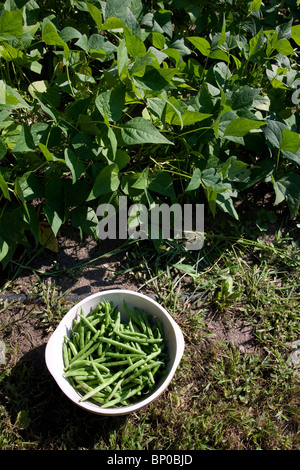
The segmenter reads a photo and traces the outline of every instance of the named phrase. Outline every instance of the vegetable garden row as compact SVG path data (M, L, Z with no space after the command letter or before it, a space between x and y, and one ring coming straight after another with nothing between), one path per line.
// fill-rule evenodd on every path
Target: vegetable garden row
M97 236L97 206L105 201L117 205L119 195L125 195L134 203L143 203L150 208L153 202L204 203L213 217L221 211L234 219L240 218L235 204L247 189L259 184L262 191L272 193L274 205L286 205L293 217L298 214L300 198L300 180L299 91L300 1L224 0L217 1L173 0L41 1L7 0L0 5L0 214L0 259L3 268L25 248L34 249L47 243L52 250L57 250L57 237L62 226L68 222L79 232Z

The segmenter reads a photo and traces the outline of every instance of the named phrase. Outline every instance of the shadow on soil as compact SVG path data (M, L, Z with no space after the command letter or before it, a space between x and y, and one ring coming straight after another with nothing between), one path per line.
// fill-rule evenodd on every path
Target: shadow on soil
M60 390L49 373L45 363L45 344L33 349L22 357L11 370L10 374L1 382L0 405L5 405L12 424L16 424L21 431L23 442L29 442L34 449L52 450L52 448L65 450L80 449L92 449L101 441L103 449L103 442L109 447L109 435L110 431L119 429L127 420L127 416L113 417L101 417L85 411L73 404Z

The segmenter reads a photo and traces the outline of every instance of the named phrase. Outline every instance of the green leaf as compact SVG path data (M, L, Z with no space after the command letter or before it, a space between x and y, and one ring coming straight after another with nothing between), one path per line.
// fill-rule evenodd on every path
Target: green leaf
M208 168L204 170L203 170L201 174L201 180L203 184L206 188L210 188L218 193L228 191L231 187L231 183L229 183L223 182L221 177L222 175L218 172L216 168Z
M217 45L219 46L223 45L226 40L226 18L224 14L223 16L223 21L222 28L219 40Z
M297 153L300 147L300 135L297 133L290 130L286 128L285 127L282 131L282 137L280 145L280 149L283 151L291 152L293 153Z
M171 265L175 269L177 269L192 276L195 275L195 276L199 274L196 268L193 266L182 263L176 263Z
M255 185L256 183L261 182L268 182L272 179L272 175L274 174L276 167L275 163L271 160L263 160L251 168L249 181L244 182L246 183L241 183L240 188L241 186L241 190L243 190Z
M264 134L266 138L266 142L272 147L276 148L280 148L281 141L282 137L282 132L285 126L282 122L270 120L267 124L263 129Z
M3 58L4 60L9 61L14 61L18 63L19 64L24 63L25 65L26 61L26 57L24 60L24 55L22 51L19 49L13 47L7 43L3 41L1 46L0 47L0 54Z
M0 80L0 110L7 110L25 108L29 108L28 104L17 91L8 85L6 83L4 80Z
M300 185L300 176L295 173L289 173L283 177L279 180L273 182L273 186L275 191L276 199L274 204L276 205L280 203L284 200L286 200L289 207L290 211L293 216L299 214L300 197L300 193L299 189Z
M203 120L207 119L213 115L210 114L202 113L194 111L188 110L181 116L182 120L184 126L189 126L199 122ZM177 115L177 118L175 118L175 122L173 119L173 123L178 125L181 123Z
M241 182L245 182L249 181L251 173L250 169L246 163L242 161L234 159L229 159L228 164L230 165L225 165L226 167L226 174L227 178L231 181Z
M0 187L2 191L5 198L9 200L10 200L10 196L7 183L6 182L1 172L0 173Z
M30 152L34 151L36 147L31 132L31 128L27 125L29 124L23 124L21 132L16 144L13 149L13 153L24 152Z
M293 48L290 43L288 39L279 39L275 44L275 48L278 52L279 54L286 55L290 55L294 54L294 52Z
M0 160L2 160L5 156L7 152L7 147L5 143L1 137L0 138Z
M101 30L102 26L102 15L99 9L94 5L87 2L86 3L88 10L96 24L98 29Z
M47 201L47 202L44 207L44 212L46 216L50 226L55 236L56 236L58 232L64 221L64 213L63 213L61 205L59 203L55 203L52 201Z
M64 163L65 163L65 160L63 159L58 158L53 155L49 150L46 145L40 142L39 141L38 146L42 152L45 157L47 161L51 162L52 161L58 161Z
M149 171L149 167L146 167L141 173L137 173L134 175L136 179L134 183L132 184L132 188L136 189L145 190L148 188L148 181Z
M7 242L1 237L0 238L0 260L3 264L3 261L9 253L10 252L10 248ZM4 267L6 266L6 262L3 266Z
M71 171L73 184L78 180L83 173L85 169L85 166L83 162L79 160L77 156L70 148L64 150L66 151L64 152L66 165L68 166Z
M250 39L249 44L249 57L251 57L260 51L261 51L264 43L264 38L265 40L263 29L261 29L256 35L254 38Z
M172 38L173 33L172 24L172 11L168 10L161 9L161 10L156 11L153 16L153 27L152 31L161 33L161 34L169 36L169 38Z
M151 32L149 38L151 41L153 46L158 49L163 49L166 43L166 37L162 34L158 32Z
M175 68L161 68L147 67L146 71L142 77L135 77L135 81L139 87L145 90L150 90L160 92L166 90L174 89L174 87L171 83L172 78L177 72Z
M120 149L117 149L116 151L113 159L110 159L111 155L109 153L107 156L107 160L109 164L114 163L119 169L120 170L126 167L127 165L130 161L130 156L124 151Z
M63 181L57 173L53 173L45 185L45 196L46 202L44 206L44 212L46 216L50 226L55 236L57 235L58 231L65 220L66 215L65 211L65 207L63 187Z
M234 206L232 198L232 193L233 192L229 191L228 192L224 192L220 193L217 194L216 203L216 204L223 212L227 212L228 213L234 218L239 221L239 217L237 212Z
M210 59L214 59L219 61L219 60L230 63L230 57L225 51L221 50L217 49L219 50L215 50L211 52L210 51L209 57Z
M138 57L135 59L133 64L130 70L131 75L137 77L143 77L145 73L147 64L149 59L149 53L148 53L142 57Z
M298 46L300 46L300 24L296 25L291 27L291 38L295 41Z
M55 27L51 22L47 22L44 27L42 33L42 40L48 45L58 46L63 48L64 49L64 53L66 60L68 60L70 51L68 46L59 35Z
M106 166L100 171L95 180L90 194L88 200L113 192L118 189L120 182L119 169L116 164L111 164Z
M164 171L156 171L149 179L149 183L148 188L149 190L154 192L171 198L171 200L175 200L176 198L176 194L174 189L173 180L170 174Z
M129 28L125 27L124 30L124 38L125 36L127 50L129 55L134 58L139 57L143 57L147 52L147 50L144 43L140 37L138 36L133 34Z
M106 31L104 30L119 32L124 30L125 26L125 25L124 21L118 18L114 17L110 17L106 19L102 25L101 31Z
M60 31L60 37L66 42L70 41L74 39L80 39L82 36L82 34L76 29L72 27L68 26L67 26Z
M0 20L0 35L5 37L6 36L21 36L23 33L23 9L19 9L11 11L5 9L2 14Z
M93 208L84 206L77 206L71 213L71 222L74 228L79 229L81 237L83 236L83 233L90 235L95 239L97 239L97 229L99 221Z
M95 101L96 106L99 111L104 118L106 114L108 120L115 122L121 119L124 105L125 103L125 87L121 86L116 88L102 93L98 95Z
M128 13L128 8L130 7L131 1L132 0L108 0L106 1L105 10L105 20L106 20L111 17L119 18L121 20L125 21L127 17Z
M136 117L127 122L123 127L121 133L123 141L128 145L134 145L150 143L161 144L169 144L173 145L173 143L167 139L158 131L154 125L142 117Z
M118 73L121 80L128 77L129 76L127 66L129 59L128 60L128 55L125 38L119 43L117 50L117 61Z
M250 11L253 12L259 10L261 6L262 0L253 0L252 2L251 0L250 7Z
M283 23L282 23L275 27L278 34L278 39L290 39L291 37L292 32L291 28L293 23L293 19L290 20L290 21Z
M233 92L231 99L232 101L232 109L235 110L239 110L245 108L249 109L252 106L254 99L257 95L257 90L247 85L244 85L246 86L240 87L238 91Z
M208 41L206 39L198 37L187 37L188 40L205 56L209 56L210 52L210 45Z
M186 191L191 191L196 190L200 187L201 183L201 170L198 168L196 168L193 173L192 177L186 189Z
M42 184L38 179L34 172L30 171L29 171L22 175L19 180L19 184L23 194L24 199L27 201L33 200L35 199L42 198L45 196L45 192L44 188Z
M226 128L224 134L224 136L229 136L242 137L249 133L250 130L258 129L266 124L265 122L253 120L245 118L239 118L232 120Z

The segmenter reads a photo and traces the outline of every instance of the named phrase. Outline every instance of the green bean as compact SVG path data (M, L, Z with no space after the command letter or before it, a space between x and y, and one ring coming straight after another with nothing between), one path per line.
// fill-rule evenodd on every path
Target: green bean
M102 336L100 339L102 341L109 344L120 347L122 349L124 349L137 353L137 354L146 355L146 353L142 351L140 351L133 347L127 344Z
M80 324L79 329L79 340L80 350L84 348L85 342L85 338L84 334L85 332L84 325Z
M93 362L100 363L105 362L107 359L108 358L104 355L100 356L102 357L93 358Z
M81 320L85 323L92 332L96 334L98 330L94 327L87 317L86 317L82 314L80 314L80 316Z
M143 386L140 386L134 389L130 389L127 393L128 394L123 395L123 398L122 395L119 399L117 398L113 400L102 405L103 408L106 408L114 406L119 403L141 392Z
M106 366L109 364L102 365L104 364L98 363L94 362L96 361L91 361L92 367L96 368L99 372L99 370L104 372L108 372L109 373L110 371L108 367Z
M66 368L65 366L65 370L71 369L71 368L73 369L77 367L83 366L90 365L90 361L85 360L81 360L79 359L75 361L74 360L71 364L70 362Z
M68 344L73 355L74 356L76 356L78 353L76 348L73 342L74 341L71 341L69 337L66 336L64 337Z
M126 360L121 360L119 361L105 362L105 366L110 367L114 366L118 366L128 364L128 361Z
M120 380L119 380L113 389L110 393L107 398L107 402L111 401L111 400L116 394L119 388L120 388L123 381L123 379L122 379Z
M76 331L78 326L79 326L80 322L78 321L74 318L72 324L72 331L74 332Z
M66 342L64 342L63 345L63 361L65 369L68 368L69 364L68 350Z
M139 325L139 321L138 319L129 308L125 302L124 300L123 304L124 308L125 311L132 320L138 325Z
M72 334L70 338L70 339L73 343L75 347L76 350L78 351L80 349L79 338L79 334L76 330L76 332L72 332Z
M105 326L107 327L109 324L111 318L110 315L110 305L106 300L105 302Z
M132 335L132 336L136 337L136 336L138 337L147 339L149 337L143 333L139 332L135 330L133 325L131 326L133 327L127 330L123 330L124 334Z
M85 369L77 368L79 369L75 368L74 369L70 369L67 371L66 371L64 375L67 377L72 376L77 376L81 375L82 376L86 376L86 377L91 375L92 374ZM93 378L95 375L96 374L93 374Z
M82 389L84 393L85 392L88 392L94 389L93 388L85 382L79 382L76 386L77 389ZM104 400L102 399L106 397L105 393L102 393L101 391L97 393L96 396L94 394L94 399L98 398Z
M71 361L73 356L70 348L68 348L68 358L69 364Z
M156 339L157 338L147 338L147 336L145 336L145 338L137 336L131 336L124 333L118 332L118 336L123 339L130 341L142 343L158 343L164 341L160 338Z
M95 382L94 386L98 386L99 382L102 384L105 383L106 378L104 377L103 376L99 369L98 369L94 363L93 364L93 368L96 374L97 378L97 382ZM108 384L107 389L109 391L111 391L111 388ZM110 376L109 374L108 379Z
M119 311L117 314L117 316L114 328L114 332L117 332L120 326L121 320L121 316Z
M148 378L149 376L150 382L154 385L155 383L154 376L151 370L148 370L147 372Z
M129 308L124 301L124 308L129 317L127 323L122 322L121 312L106 300L97 305L88 315L84 317L82 309L78 320L74 320L73 329L68 337L64 339L63 347L64 375L81 395L80 401L93 400L102 407L123 406L130 404L131 400L136 400L138 395L149 392L163 372L162 365L167 363L168 355L164 351L166 347L158 325L150 323L146 314L142 311L135 308Z
M98 331L97 331L91 340L87 342L83 348L78 352L77 351L72 360L73 361L74 361L80 357L82 357L86 351L88 351L94 343L95 341L98 337L100 332Z
M122 377L127 374L131 372L141 366L145 364L151 360L159 354L160 353L156 352L150 355L145 359L143 358L140 360L130 365L128 368L123 371Z
M154 377L154 376L160 367L160 365L157 365L156 368L155 366L151 372L152 376Z
M145 335L147 332L147 327L142 316L140 311L136 308L134 308L134 311L138 320L140 328L141 328Z
M152 368L158 365L159 364L163 364L163 362L162 361L158 361L151 364L149 364L141 369L136 371L130 376L126 379L124 380L124 384L129 382L134 378L135 378L139 375Z
M135 363L132 364L127 368L123 371L122 376L123 377L127 374L131 372L135 369L146 363L146 359L143 358Z
M102 342L99 342L98 352L97 350L98 357L99 356L101 356L103 350L103 346ZM103 335L105 331L105 324L103 323L100 328L100 336L104 336Z
M140 357L140 353L136 353L132 354L122 353L106 352L105 356L106 355L108 357L121 358L129 358L127 357L133 358Z
M122 371L120 371L115 374L109 379L97 387L90 391L82 397L81 398L80 400L81 402L86 400L91 397L95 394L113 383L122 373Z

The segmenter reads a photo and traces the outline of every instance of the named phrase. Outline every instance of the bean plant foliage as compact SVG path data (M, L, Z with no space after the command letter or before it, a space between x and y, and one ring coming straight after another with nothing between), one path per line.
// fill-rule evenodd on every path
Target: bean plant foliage
M41 1L7 0L0 5L0 58L1 62L0 97L0 260L4 269L19 248L43 245L48 240L54 251L60 228L68 222L82 233L97 237L97 206L106 201L117 206L120 195L127 196L132 203L142 203L151 209L153 202L204 203L214 217L220 211L235 219L239 218L235 203L245 190L258 183L268 183L273 192L274 204L286 204L293 216L298 214L300 198L300 176L299 95L300 83L299 60L300 44L299 1L226 0L220 1L173 0Z

